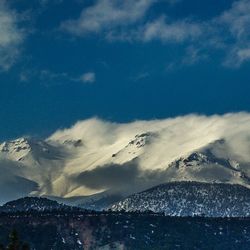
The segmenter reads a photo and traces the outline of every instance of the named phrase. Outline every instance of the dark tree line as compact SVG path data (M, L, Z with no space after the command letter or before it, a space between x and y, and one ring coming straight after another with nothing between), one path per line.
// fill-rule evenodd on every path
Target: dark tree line
M6 247L2 244L0 244L0 250L30 250L29 244L25 243L24 243L20 240L18 232L15 230L14 230L10 233L9 238L9 242Z

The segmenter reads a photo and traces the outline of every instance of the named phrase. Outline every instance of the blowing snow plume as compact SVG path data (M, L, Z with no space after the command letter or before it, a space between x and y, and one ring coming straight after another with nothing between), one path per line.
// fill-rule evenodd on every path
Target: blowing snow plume
M18 167L18 171L13 166L8 171L8 176L12 175L20 177L33 182L39 185L30 193L38 195L49 195L67 198L71 197L91 195L103 192L118 192L127 194L142 190L164 182L177 181L189 181L235 183L250 187L250 113L235 113L233 114L207 116L197 115L190 115L163 120L137 121L123 124L108 122L95 118L78 122L71 128L57 131L43 142L23 139L1 144L0 149L0 166L1 170L5 168L7 162Z

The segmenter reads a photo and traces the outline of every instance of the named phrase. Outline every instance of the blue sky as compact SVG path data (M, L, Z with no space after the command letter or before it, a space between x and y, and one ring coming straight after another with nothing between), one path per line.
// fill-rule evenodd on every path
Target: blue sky
M1 0L0 6L0 140L29 134L37 136L45 136L57 129L69 126L79 120L95 116L117 122L124 122L140 119L166 118L190 113L213 114L222 114L230 112L250 111L250 0L206 0L202 1L194 0L94 0L33 0Z

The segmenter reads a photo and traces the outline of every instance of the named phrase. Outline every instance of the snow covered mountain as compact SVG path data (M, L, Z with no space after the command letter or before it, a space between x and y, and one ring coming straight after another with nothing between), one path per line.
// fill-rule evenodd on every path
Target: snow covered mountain
M164 120L138 121L126 124L121 124L106 122L95 118L79 122L71 128L57 131L46 140L26 137L0 143L0 191L0 204L5 202L29 195L52 197L61 201L62 199L71 204L84 204L92 208L96 203L109 205L103 201L104 196L111 202L120 197L125 197L134 193L142 191L162 183L181 181L194 181L198 182L238 184L246 187L250 187L250 135L250 115L245 113L209 117L193 115Z
M186 182L171 182L173 183L163 184L140 193L132 195L124 200L119 202L111 207L111 210L116 211L139 211L143 212L147 211L151 211L171 216L195 216L218 217L248 217L250 214L250 191L249 189L239 185L235 185L218 183L214 184L208 183Z
M31 138L21 138L11 141L5 142L0 145L0 167L1 171L0 180L0 189L4 191L0 196L0 202L2 203L6 201L15 199L37 192L46 192L50 187L50 182L51 178L56 177L58 174L59 169L64 160L67 156L67 152L59 145L55 146L44 141Z
M209 144L206 146L201 148L186 156L180 158L172 162L168 167L166 173L168 177L175 181L199 181L213 183L224 183L239 184L244 186L249 187L250 183L249 172L249 164L245 162L241 162L235 159L233 155L228 155L228 145L226 141L222 139Z

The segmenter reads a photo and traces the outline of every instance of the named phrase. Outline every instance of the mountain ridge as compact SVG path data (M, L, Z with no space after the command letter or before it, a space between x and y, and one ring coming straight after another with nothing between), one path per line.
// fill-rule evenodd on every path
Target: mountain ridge
M20 197L32 195L37 196L59 197L65 199L80 197L79 202L83 202L82 197L101 196L105 194L117 196L125 196L142 191L162 183L177 181L192 181L214 183L224 183L239 184L246 187L250 187L250 160L248 156L248 144L241 139L240 128L243 132L245 128L239 122L249 123L244 114L205 117L201 116L189 116L172 119L149 121L138 121L126 124L120 124L108 122L93 118L76 124L71 128L58 131L46 139L39 139L28 137L21 138L0 144L0 169L2 173L0 177L0 187L5 195L0 196L0 204Z
M109 207L112 211L141 212L151 211L157 213L163 213L168 216L176 216L185 217L192 216L215 217L249 217L250 213L250 189L237 184L214 183L188 182L174 182L170 183L162 184L139 193L132 195L119 202Z

